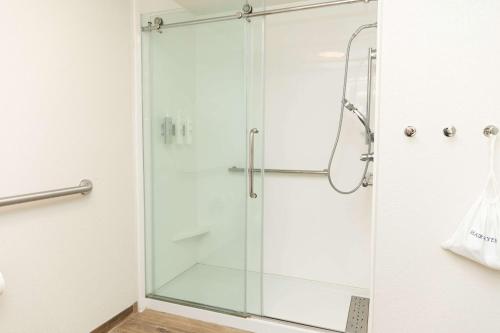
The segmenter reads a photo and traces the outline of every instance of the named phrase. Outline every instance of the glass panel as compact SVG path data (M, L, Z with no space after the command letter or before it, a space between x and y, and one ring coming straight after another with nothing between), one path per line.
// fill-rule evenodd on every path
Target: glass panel
M265 140L264 121L264 45L263 40L265 19L261 17L255 17L246 25L247 51L246 71L247 75L247 121L249 129L255 128L260 132L255 136L254 149L254 161L255 167L259 172L254 172L254 190L257 197L247 199L247 287L247 313L262 315L262 237L264 189L263 185L264 173L260 171L264 168L264 144ZM259 1L253 3L254 9Z
M243 313L247 313L247 256L253 255L252 264L256 272L260 272L260 249L253 251L253 246L260 246L260 235L252 235L257 241L247 241L247 232L260 232L260 219L253 219L252 227L247 225L247 173L248 107L258 110L258 104L248 102L250 68L248 25L245 20L230 20L221 22L192 25L166 29L162 32L143 33L144 139L146 216L147 290L148 296L176 302L185 302ZM187 18L191 19L196 10L188 12L174 11L172 15L161 15L165 22ZM260 295L259 286L253 284L252 294ZM252 207L253 216L261 216L261 212L254 212L260 207ZM230 170L233 166L241 171ZM154 16L144 20L152 21ZM257 149L263 144L259 141Z

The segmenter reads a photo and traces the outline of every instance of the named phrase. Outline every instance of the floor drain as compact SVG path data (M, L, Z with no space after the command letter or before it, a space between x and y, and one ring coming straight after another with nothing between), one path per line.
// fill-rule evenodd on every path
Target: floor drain
M368 333L368 326L369 304L370 300L367 298L352 296L351 299L346 328L345 333Z

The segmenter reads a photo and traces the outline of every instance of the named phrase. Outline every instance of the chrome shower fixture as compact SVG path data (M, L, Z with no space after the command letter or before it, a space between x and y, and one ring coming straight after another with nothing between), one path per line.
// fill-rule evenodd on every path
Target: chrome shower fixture
M365 29L377 28L377 23L361 25L351 36L347 44L345 63L341 105L339 116L338 128L328 163L328 180L331 187L337 192L341 194L350 194L355 192L362 186L368 186L369 182L367 176L369 163L373 161L373 146L374 136L369 126L370 120L371 91L372 71L372 63L376 56L376 50L372 48L368 49L367 99L366 116L361 113L355 106L346 99L348 73L349 71L349 62L351 46L354 39ZM346 189L340 189L334 182L332 174L332 168L333 160L335 156L340 139L342 128L344 112L345 109L352 111L363 125L366 137L367 151L361 158L365 165L360 179L354 187Z
M359 110L351 103L346 99L344 99L343 102L344 107L350 111L355 112Z
M345 100L344 98L343 103L344 108L354 113L359 120L367 130L371 133L371 131L369 127L369 125L365 116L351 103L346 99Z
M249 3L245 3L242 8L242 13L245 14L251 14L253 12L253 8Z
M145 31L150 32L155 31L159 33L162 33L162 30L161 30L164 24L164 22L162 18L160 17L155 17L153 21L154 22L149 21L147 26L146 27L142 27L142 31Z

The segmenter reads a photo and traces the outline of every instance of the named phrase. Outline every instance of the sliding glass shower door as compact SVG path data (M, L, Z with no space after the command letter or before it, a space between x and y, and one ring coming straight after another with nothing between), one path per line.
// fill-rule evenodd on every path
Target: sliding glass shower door
M147 297L242 314L260 312L260 277L262 174L255 172L250 178L249 167L260 168L263 142L262 114L260 80L257 67L261 66L260 38L258 21L253 25L242 19L172 27L143 33L143 102L144 154L147 272ZM173 11L167 15L155 15L144 19L153 23L156 17L161 17L165 23L188 18L186 12ZM257 194L251 196L251 190Z

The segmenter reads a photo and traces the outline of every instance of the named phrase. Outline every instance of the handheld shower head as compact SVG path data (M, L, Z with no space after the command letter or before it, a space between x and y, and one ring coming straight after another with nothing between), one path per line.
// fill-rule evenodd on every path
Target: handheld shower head
M353 111L358 109L351 103L346 99L345 100L344 98L343 103L344 108L348 109L349 111L353 112L355 112Z
M354 113L359 120L363 125L364 127L369 129L366 118L355 106L346 99L344 99L343 102L343 107L348 110Z

